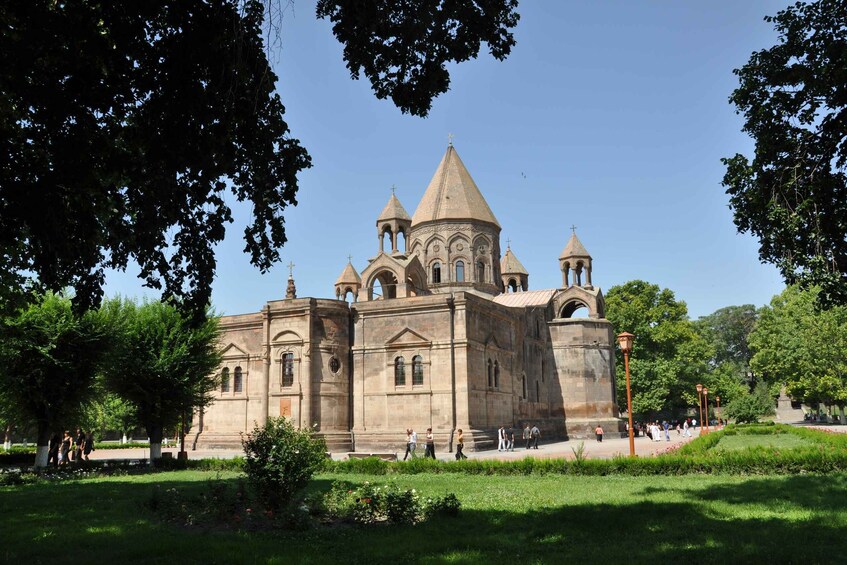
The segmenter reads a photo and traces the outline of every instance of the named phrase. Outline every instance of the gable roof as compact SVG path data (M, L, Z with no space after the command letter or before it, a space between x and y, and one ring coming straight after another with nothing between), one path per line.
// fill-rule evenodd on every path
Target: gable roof
M452 145L449 145L412 218L412 224L442 220L476 220L490 223L500 227L499 223Z

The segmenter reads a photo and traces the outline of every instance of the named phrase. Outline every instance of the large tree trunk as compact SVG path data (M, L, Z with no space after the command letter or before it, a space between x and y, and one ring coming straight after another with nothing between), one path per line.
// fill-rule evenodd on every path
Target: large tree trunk
M34 466L38 468L45 467L47 466L48 459L49 443L51 435L51 431L46 422L39 422L38 427L38 434L36 454L35 462Z
M151 462L156 459L160 459L162 446L161 446L163 434L163 428L160 426L152 426L147 429L150 441L150 458Z
M11 438L12 424L8 423L5 427L4 440L4 450L8 452L11 448Z

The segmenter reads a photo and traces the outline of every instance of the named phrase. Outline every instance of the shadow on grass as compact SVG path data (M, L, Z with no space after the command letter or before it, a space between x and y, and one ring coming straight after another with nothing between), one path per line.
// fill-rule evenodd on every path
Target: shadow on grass
M563 501L560 506L523 512L503 510L463 510L458 518L435 519L417 526L389 526L318 528L304 532L245 533L213 532L182 528L160 523L144 505L154 485L127 480L39 485L0 489L0 527L4 540L0 553L3 562L83 562L280 563L385 563L408 562L435 563L525 563L602 562L653 563L825 562L847 550L843 532L847 504L847 479L844 475L752 478L730 483L698 485L668 489L648 487L617 504L594 504ZM756 507L787 502L805 512L770 518L757 517ZM156 480L163 488L204 489L205 480ZM710 501L729 501L739 510L720 513ZM309 489L329 489L331 480L315 480ZM532 488L532 478L525 478L524 488Z

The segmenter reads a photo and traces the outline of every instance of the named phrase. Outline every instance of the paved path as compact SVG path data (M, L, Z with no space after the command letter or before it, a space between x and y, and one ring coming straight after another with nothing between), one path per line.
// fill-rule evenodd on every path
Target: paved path
M574 451L582 442L585 455L590 458L611 458L616 455L628 455L629 451L628 438L607 437L601 443L592 439L549 442L541 441L538 449L526 449L519 444L514 451L500 452L493 450L466 453L469 459L517 460L525 457L544 458L574 458ZM635 437L636 453L640 456L650 456L679 446L691 440L671 430L671 441L652 441L645 437ZM102 445L90 454L91 460L116 459L138 459L149 458L149 448L112 449L103 448ZM241 449L210 449L206 450L188 451L189 459L216 458L232 458L244 454ZM453 460L454 454L443 451L443 446L436 445L437 458L441 460ZM171 452L176 459L177 447L163 447L163 453ZM333 459L346 459L346 453L333 453ZM420 444L417 454L422 455L424 446ZM693 437L697 437L698 430L694 432ZM397 454L402 458L403 452Z

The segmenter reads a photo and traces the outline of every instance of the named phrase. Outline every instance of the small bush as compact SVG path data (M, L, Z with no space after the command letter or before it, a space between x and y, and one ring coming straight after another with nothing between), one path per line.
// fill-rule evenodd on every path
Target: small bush
M399 524L415 524L435 516L457 516L462 504L452 492L442 497L433 497L421 498L415 489L403 489L393 485L380 485L366 481L359 486L344 482L335 482L326 494L309 496L306 502L312 514L331 521L348 521L360 524L388 523Z
M242 442L245 453L244 469L248 479L270 510L277 510L287 507L296 493L306 486L314 473L324 465L326 447L323 439L313 437L309 430L297 430L287 418L270 418L265 425L254 429Z

